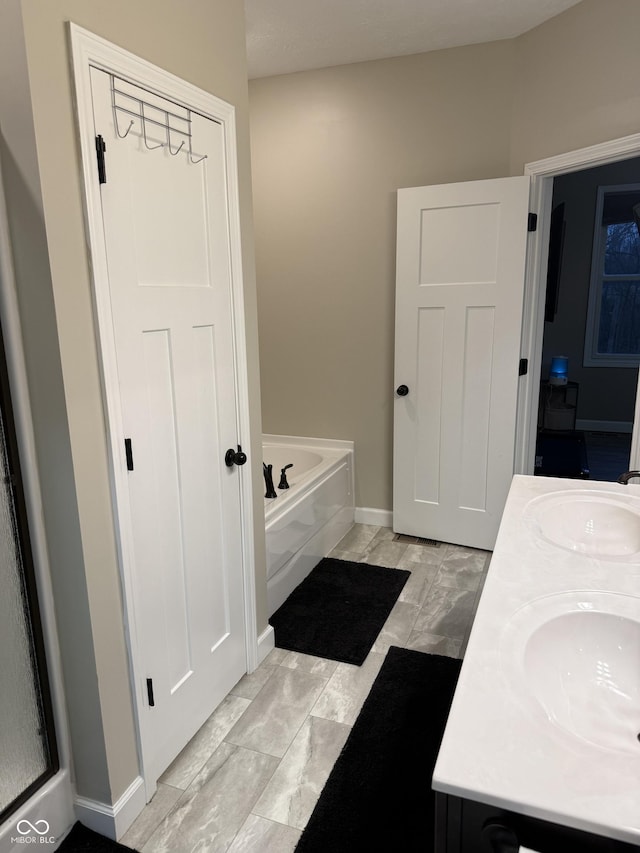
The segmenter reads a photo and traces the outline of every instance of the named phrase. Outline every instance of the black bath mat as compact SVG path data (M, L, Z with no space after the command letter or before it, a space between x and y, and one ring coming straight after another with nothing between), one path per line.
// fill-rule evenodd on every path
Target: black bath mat
M401 851L405 853L433 853L435 796L431 788L431 779L461 665L459 660L391 646L385 660L296 848L296 853L363 853L373 851Z
M132 853L132 848L127 847L109 839L84 826L81 822L76 822L69 833L58 848L58 853Z
M367 656L410 574L406 571L360 563L324 558L295 590L269 620L274 629L276 647L361 666Z

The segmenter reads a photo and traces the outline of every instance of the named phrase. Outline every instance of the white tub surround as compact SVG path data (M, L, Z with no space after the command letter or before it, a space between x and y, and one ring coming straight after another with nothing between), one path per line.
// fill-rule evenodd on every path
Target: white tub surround
M324 439L266 435L263 438L263 461L273 465L273 480L278 497L265 500L265 531L266 535L268 612L271 616L317 563L331 551L354 524L354 442ZM294 464L286 473L290 489L279 490L281 469L290 463Z
M640 635L640 486L597 482L518 476L513 480L484 589L479 604L433 778L435 791L640 846Z

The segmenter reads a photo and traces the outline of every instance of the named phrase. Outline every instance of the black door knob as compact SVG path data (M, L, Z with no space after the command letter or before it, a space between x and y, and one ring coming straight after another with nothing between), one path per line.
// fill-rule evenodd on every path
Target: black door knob
M239 444L236 452L232 447L225 453L225 463L227 467L232 467L234 464L239 466L245 464L247 460L247 455L242 450L241 446Z
M398 396L404 396L408 395L409 391L409 389L407 385L403 384L396 389L396 392Z

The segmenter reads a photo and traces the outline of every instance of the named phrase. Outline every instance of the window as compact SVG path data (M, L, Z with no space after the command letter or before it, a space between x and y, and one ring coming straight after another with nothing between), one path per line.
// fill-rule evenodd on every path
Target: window
M584 366L636 367L640 363L640 184L599 188L596 209L589 301L585 342Z

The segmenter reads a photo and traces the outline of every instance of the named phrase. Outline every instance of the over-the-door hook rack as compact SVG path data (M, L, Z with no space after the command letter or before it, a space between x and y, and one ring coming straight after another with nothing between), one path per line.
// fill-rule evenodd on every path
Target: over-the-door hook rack
M150 150L166 147L171 155L175 156L184 149L188 156L189 162L196 164L206 159L208 155L195 156L192 147L192 112L189 108L168 102L165 98L161 98L177 110L182 110L182 114L155 104L118 87L117 82L133 86L143 92L143 88L120 79L110 74L112 107L115 128L117 136L122 139L129 135L137 119L140 123L141 133L145 147ZM163 128L165 141L150 145L148 137L148 125ZM124 114L130 117L129 125L123 135L120 131L118 113ZM172 134L184 137L176 149L172 149ZM162 115L164 120L153 118L148 114L149 110ZM122 103L122 99L127 99L128 107Z

